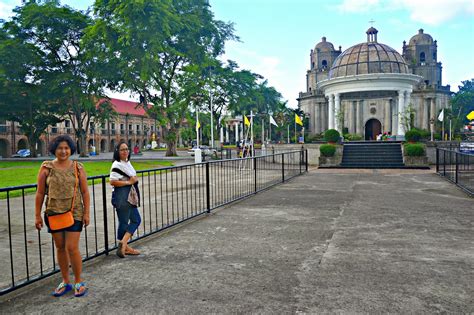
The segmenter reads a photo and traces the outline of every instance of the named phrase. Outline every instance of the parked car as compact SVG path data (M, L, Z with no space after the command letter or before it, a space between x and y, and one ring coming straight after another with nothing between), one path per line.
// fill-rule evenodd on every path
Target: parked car
M30 157L31 154L29 149L20 149L22 150L18 150L16 154L12 155L12 157L22 157L20 158L26 157Z
M203 157L206 156L211 156L217 154L217 153L216 149L212 148L210 148L207 146L199 146L200 150L201 148L201 153ZM197 146L192 147L194 148L188 150L188 153L192 156L196 155L195 154L195 150L197 149Z

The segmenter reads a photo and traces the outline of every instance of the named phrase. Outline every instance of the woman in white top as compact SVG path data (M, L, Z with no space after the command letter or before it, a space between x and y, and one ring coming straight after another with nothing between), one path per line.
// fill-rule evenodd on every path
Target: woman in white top
M119 222L118 226L117 237L119 241L117 252L117 256L123 258L127 255L139 255L140 252L128 246L128 241L137 229L141 222L141 218L138 210L139 202L138 177L135 170L130 162L130 152L128 146L125 142L121 141L116 147L114 151L114 161L111 168L110 177L110 183L114 188L112 202L116 210Z

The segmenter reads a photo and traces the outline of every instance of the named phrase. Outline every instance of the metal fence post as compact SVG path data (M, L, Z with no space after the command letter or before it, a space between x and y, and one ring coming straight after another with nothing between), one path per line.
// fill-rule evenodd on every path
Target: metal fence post
M305 169L307 173L308 171L308 149L305 149Z
M257 158L255 157L253 158L254 162L254 190L256 194L257 191Z
M275 163L275 150L273 145L272 148L272 163Z
M446 176L446 150L443 150L443 175Z
M286 181L285 180L284 167L284 153L282 153L282 182Z
M206 165L206 199L207 209L207 213L210 213L211 206L210 203L210 181L209 166L209 162L207 162Z
M107 209L106 189L106 179L104 175L102 178L102 189L103 209L104 229L104 242L105 254L108 255L109 251L108 229Z
M459 167L458 156L457 152L453 153L455 154L455 182L457 185L458 181L458 175Z
M299 172L301 175L302 171L303 155L303 149L301 149L299 153Z
M436 173L439 173L439 150L440 149L436 148Z

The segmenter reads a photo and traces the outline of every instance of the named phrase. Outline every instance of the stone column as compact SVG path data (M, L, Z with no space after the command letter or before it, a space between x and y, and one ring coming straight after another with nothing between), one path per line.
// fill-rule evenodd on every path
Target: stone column
M362 107L361 100L357 100L356 103L356 133L360 135L362 135L363 131L362 124Z
M429 106L426 99L422 97L421 99L422 105L423 114L421 126L423 130L424 129L428 130L429 128L429 123L430 119L429 114Z
M430 131L433 135L435 131L434 128L434 127L437 120L437 115L435 98L431 98L430 101L430 119L432 119L435 123L431 124L430 125Z
M323 132L328 129L327 114L327 108L326 103L320 103L319 110L320 115L321 127L320 132Z
M224 141L224 131L223 126L221 126L220 131L220 143L222 144Z
M350 118L351 124L350 133L354 134L357 132L356 128L357 124L356 111L356 102L354 101L353 100L350 104L350 114L351 112Z
M405 114L405 91L399 89L398 94L398 123L397 136L404 136L405 132L403 124L404 123L402 118Z
M313 116L311 117L314 125L313 124L314 128L312 131L314 133L319 133L321 128L320 119L320 112L319 107L320 109L320 104L318 103L316 103L314 107Z
M391 131L391 112L390 99L389 99L387 100L386 101L385 106L384 121L383 132L386 132Z
M334 113L334 101L333 94L329 94L329 98L328 115L328 129L333 129L335 128Z
M334 124L336 131L337 129L342 136L342 131L343 127L341 124L341 119L340 121L341 116L341 112L340 95L338 92L336 95L335 93L335 111L334 116L335 122Z
M225 132L225 137L226 143L230 143L229 134L229 125L226 125Z
M392 123L391 130L392 135L396 135L397 134L398 126L398 107L396 102L392 98L391 103L391 111L392 115L391 119Z

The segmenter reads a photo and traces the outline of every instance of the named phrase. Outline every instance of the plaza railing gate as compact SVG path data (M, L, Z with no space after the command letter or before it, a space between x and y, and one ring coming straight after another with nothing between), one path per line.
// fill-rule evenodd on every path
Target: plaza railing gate
M222 206L247 197L306 172L308 167L308 159L307 150L301 150L276 154L238 159L219 160L173 167L138 171L141 194L141 206L139 210L142 218L142 223L132 241L138 240L196 217ZM36 184L0 189L0 220L1 256L2 271L0 275L0 296L56 273L60 270L55 258L55 250L53 240L44 227L40 232L36 230L34 225L35 221L34 209ZM117 247L116 233L117 223L114 209L110 201L112 188L108 181L108 175L87 177L91 197L91 224L81 232L80 249L84 261L108 254Z
M445 178L458 186L468 193L469 195L474 196L474 154L461 152L449 149L437 148L436 151L436 170L437 174Z

